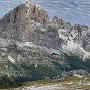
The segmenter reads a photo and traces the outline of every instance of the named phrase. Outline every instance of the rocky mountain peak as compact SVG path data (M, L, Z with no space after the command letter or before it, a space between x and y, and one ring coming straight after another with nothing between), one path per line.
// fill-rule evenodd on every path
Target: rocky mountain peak
M52 21L58 28L59 29L65 29L68 30L66 29L70 30L72 27L70 23L71 22L65 22L61 16L55 16L52 20Z
M25 37L23 35L27 34L28 32L29 36L32 30L32 28L35 28L36 27L35 22L37 25L40 25L40 27L46 29L48 26L50 22L50 20L46 11L38 5L32 2L30 2L26 0L25 3L23 3L19 5L9 12L10 13L5 14L5 15L4 17L0 19L0 30L1 34L0 32L0 37L6 38L21 39L21 37ZM33 23L34 21L35 23Z

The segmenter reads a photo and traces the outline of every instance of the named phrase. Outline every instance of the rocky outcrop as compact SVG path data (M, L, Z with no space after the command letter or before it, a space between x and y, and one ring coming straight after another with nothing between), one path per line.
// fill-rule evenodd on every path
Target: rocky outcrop
M57 27L58 28L59 38L63 39L62 40L62 45L61 45L63 49L64 52L65 50L65 53L70 53L68 54L72 53L78 55L82 58L85 59L85 58L89 58L90 56L90 46L89 48L90 44L89 40L90 41L89 35L90 31L88 30L90 30L87 26L78 24L76 24L73 26L69 23L71 22L66 22L62 19L63 18L59 16L55 16L52 20L53 25Z
M1 34L0 32L0 37L11 39L22 40L27 40L28 42L28 38L32 38L29 36L31 36L33 31L38 28L36 27L35 23L38 25L36 26L40 25L40 27L46 29L48 26L50 22L47 12L42 8L39 6L31 2L26 2L24 3L23 3L19 5L8 13L7 14L6 13L4 17L0 19L0 30Z
M44 46L50 48L57 49L61 47L61 41L63 40L59 39L58 28L55 27L57 26L53 26L52 27L51 22L46 11L42 8L36 4L35 4L31 2L26 2L24 3L23 3L19 5L13 10L6 14L5 15L4 17L0 19L0 37L6 39L10 39L22 41L29 42L33 42L34 44Z
M52 20L52 21L54 24L55 25L59 28L57 29L61 29L70 30L72 29L71 23L70 25L70 22L66 22L62 19L63 18L59 16L55 16Z

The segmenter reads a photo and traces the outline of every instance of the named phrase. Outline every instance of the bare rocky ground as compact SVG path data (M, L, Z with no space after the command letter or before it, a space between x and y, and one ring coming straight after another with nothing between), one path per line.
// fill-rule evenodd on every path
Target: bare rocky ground
M30 87L26 87L22 89L24 90L68 90L66 88L61 86L62 85L56 85L58 84L54 85L49 85L37 87L34 86ZM16 89L19 90L23 90L21 89Z

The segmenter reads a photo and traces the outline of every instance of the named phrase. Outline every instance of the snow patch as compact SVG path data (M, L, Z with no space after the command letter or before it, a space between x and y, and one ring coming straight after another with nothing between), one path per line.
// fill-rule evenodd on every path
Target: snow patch
M80 49L84 52L83 61L88 58L90 57L90 52L85 51L81 46Z
M83 53L83 61L88 58L90 57L90 52L85 51L81 46L82 45L75 42L72 41L74 40L70 40L70 42L68 39L67 45L62 45L63 50L66 50L71 52L74 53L78 52L78 50L82 51Z
M77 47L78 49L81 45L77 43L73 42L73 40L70 41L69 42L68 40L67 45L62 45L62 48L64 49L71 50L69 51L77 50Z
M14 59L9 55L8 58L12 63L15 63Z

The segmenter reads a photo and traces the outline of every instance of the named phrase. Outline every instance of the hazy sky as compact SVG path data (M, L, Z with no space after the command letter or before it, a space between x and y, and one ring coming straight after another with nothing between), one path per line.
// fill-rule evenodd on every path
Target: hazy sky
M90 0L31 0L41 5L48 13L51 18L55 16L55 15L59 15L63 17L66 21L70 21L72 23L77 23L84 24L90 26ZM24 0L0 0L0 16L2 16L7 12L12 9Z

